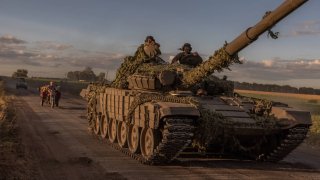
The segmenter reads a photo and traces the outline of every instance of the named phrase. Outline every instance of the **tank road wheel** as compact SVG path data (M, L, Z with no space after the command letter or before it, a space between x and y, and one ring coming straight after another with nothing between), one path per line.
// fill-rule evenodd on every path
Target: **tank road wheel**
M107 116L102 116L100 123L100 134L102 138L107 138L108 132L108 120Z
M140 136L139 127L135 125L130 125L127 138L128 143L128 147L131 153L138 153L139 151L139 138Z
M153 157L155 147L158 145L158 137L154 130L150 128L144 128L141 133L140 141L140 145L141 153L144 158L149 159Z
M115 119L110 119L108 129L108 138L111 143L114 143L116 141L117 133L117 123Z
M118 143L120 146L121 147L126 147L127 145L127 137L128 127L126 123L122 121L123 122L119 122L117 130L117 139Z
M94 121L94 128L93 129L95 134L98 135L99 135L100 131L100 127L101 115L96 115L96 117Z

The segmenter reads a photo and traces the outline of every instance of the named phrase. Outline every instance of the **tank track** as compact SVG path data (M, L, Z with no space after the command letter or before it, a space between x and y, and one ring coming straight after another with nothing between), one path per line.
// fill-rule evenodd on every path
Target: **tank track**
M297 126L299 127L295 127L288 129L288 132L285 137L281 142L279 146L276 147L273 151L266 155L259 156L257 160L261 161L270 162L276 162L280 161L284 158L292 151L300 145L306 137L309 129L309 127L305 127Z
M172 161L191 143L193 135L194 127L194 120L189 118L167 118L163 120L165 121L164 129L162 133L162 138L158 146L155 148L153 157L147 159L140 154L131 153L128 148L124 148L120 147L117 143L111 143L106 139L102 139L99 135L98 138L112 147L117 150L144 164L153 165L158 165L166 163L170 163Z

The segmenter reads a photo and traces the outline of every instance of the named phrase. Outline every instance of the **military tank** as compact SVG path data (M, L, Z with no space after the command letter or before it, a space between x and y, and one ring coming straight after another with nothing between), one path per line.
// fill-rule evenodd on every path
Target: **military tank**
M273 11L266 13L262 20L254 26L249 28L231 42L226 44L218 50L206 61L194 68L181 64L168 64L158 60L157 56L147 59L137 52L133 57L126 58L117 74L117 78L111 85L99 84L92 84L81 92L81 96L88 100L87 116L90 128L95 135L106 141L113 147L146 164L157 164L168 163L176 159L200 154L206 157L210 155L231 155L236 158L275 162L281 160L299 145L305 138L311 123L311 116L309 112L294 109L285 104L241 96L234 92L233 82L225 78L221 79L211 75L215 72L219 72L235 63L240 63L237 53L257 39L261 34L267 31L275 38L276 34L271 31L272 27L279 21L306 2L306 0L287 0ZM190 56L189 62L194 57Z

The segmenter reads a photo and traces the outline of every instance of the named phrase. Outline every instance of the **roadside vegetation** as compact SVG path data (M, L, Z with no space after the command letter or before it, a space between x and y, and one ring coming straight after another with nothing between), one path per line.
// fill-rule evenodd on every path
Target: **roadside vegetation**
M10 104L10 99L6 96L4 86L4 82L0 80L0 179L24 179L27 177L31 177L30 174L32 174L30 167L29 161L27 160L23 145L21 144L21 140L18 134L18 127L16 123L15 111Z
M313 146L317 146L320 147L320 95L306 95L300 94L278 93L267 92L253 91L241 90L237 90L235 91L241 94L241 95L258 98L271 100L274 101L285 103L292 107L310 112L312 116L312 124L313 124L310 129L309 136L306 140L307 143Z
M320 147L320 112L318 115L314 115L312 116L312 120L313 124L310 130L310 133L308 138L307 141L308 144L312 144L311 145Z

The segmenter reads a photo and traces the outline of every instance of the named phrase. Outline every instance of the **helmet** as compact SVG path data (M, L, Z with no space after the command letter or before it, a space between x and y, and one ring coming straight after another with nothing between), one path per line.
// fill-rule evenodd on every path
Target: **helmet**
M178 50L184 51L185 46L186 47L189 47L191 52L192 48L190 43L184 43L184 45Z
M149 41L148 40L148 39L152 39L150 40L155 41L154 37L150 35L146 37L145 42Z

